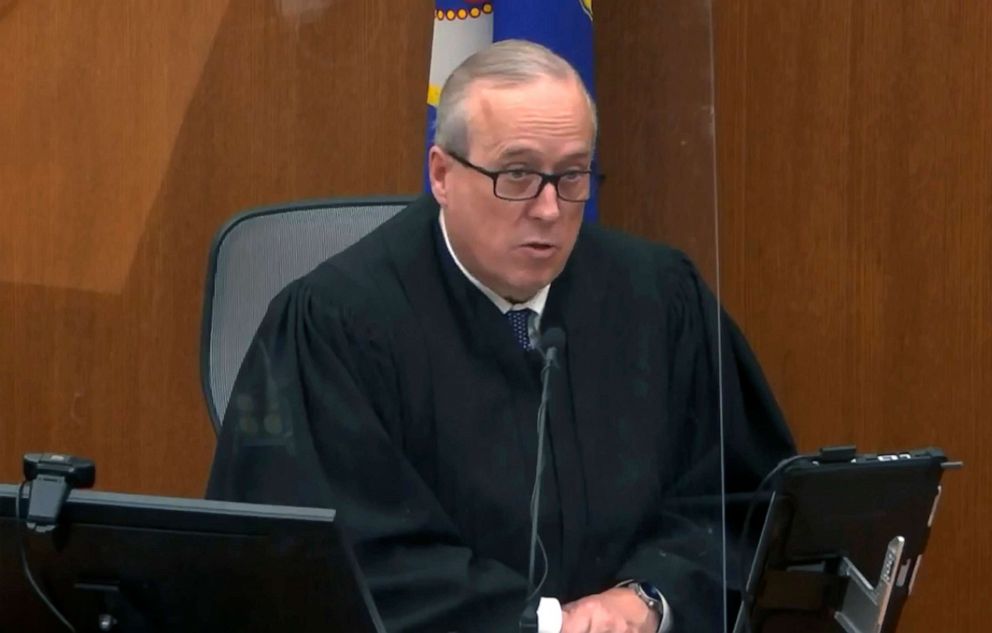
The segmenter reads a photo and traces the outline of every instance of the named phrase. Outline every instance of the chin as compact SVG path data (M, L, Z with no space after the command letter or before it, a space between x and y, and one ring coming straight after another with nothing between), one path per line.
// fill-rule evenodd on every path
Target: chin
M517 266L513 269L514 274L502 276L498 281L499 287L492 285L489 286L503 297L511 297L518 299L528 300L532 297L542 288L552 283L564 267L555 265L538 267L526 266Z
M537 278L531 277L524 280L522 279L513 285L514 292L527 299L532 297L542 288L552 283L557 274L553 276L544 276Z

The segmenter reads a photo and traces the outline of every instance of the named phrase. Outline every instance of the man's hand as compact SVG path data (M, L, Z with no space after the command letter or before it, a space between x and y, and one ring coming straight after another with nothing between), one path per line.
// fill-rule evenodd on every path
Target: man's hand
M630 588L614 588L601 593L588 596L562 606L563 618L562 633L655 633L659 626L659 614L652 610Z

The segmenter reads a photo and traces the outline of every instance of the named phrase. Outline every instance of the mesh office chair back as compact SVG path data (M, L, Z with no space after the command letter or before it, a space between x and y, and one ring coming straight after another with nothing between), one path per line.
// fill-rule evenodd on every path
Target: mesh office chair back
M324 260L353 244L411 202L412 197L384 197L372 199L316 200L265 207L241 213L230 221L218 232L211 249L206 282L201 340L201 381L214 430L219 433L237 372L271 299L289 282L307 273Z

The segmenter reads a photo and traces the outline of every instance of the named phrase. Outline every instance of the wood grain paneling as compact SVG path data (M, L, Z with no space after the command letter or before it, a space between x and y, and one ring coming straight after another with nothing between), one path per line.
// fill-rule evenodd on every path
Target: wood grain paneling
M948 475L927 558L899 630L904 633L931 631L978 632L988 630L992 584L992 452L988 395L992 390L992 36L992 4L922 0L901 2L751 0L716 4L717 93L721 258L724 299L747 331L803 449L852 442L868 450L937 444L967 464L966 470Z
M0 14L0 79L17 90L0 90L0 226L0 404L0 481L18 480L21 454L33 450L60 450L93 457L98 463L98 488L196 496L202 492L214 443L198 383L198 347L203 276L211 237L225 218L246 207L296 198L416 191L420 186L425 91L433 7L431 2L281 0L178 2L46 0L8 4Z
M4 193L4 229L0 234L0 281L106 292L121 291L183 120L228 2L152 0L148 2L105 2L34 2L15 5L0 22L0 118L0 145L6 149L0 159L0 188Z
M710 7L706 0L667 0L663 2L605 2L595 5L596 86L600 119L599 159L608 178L601 192L601 222L641 235L661 239L687 252L713 286L716 273L713 88Z

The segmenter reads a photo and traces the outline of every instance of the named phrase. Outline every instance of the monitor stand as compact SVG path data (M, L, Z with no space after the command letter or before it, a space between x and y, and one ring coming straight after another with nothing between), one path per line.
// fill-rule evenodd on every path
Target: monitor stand
M774 570L767 572L760 590L755 598L763 607L771 609L788 609L822 613L824 608L833 612L833 618L845 633L880 633L886 616L893 588L900 574L908 572L908 565L900 564L906 540L901 536L896 536L888 544L877 584L873 585L848 557L832 558L792 567L786 571ZM751 630L746 625L747 612L742 608L733 632L740 633Z
M905 545L905 539L901 536L897 536L889 542L877 585L873 586L847 557L841 559L838 576L850 578L840 609L835 612L835 619L847 633L879 633L883 625Z
M97 630L101 632L135 631L142 632L151 630L141 613L130 600L125 597L116 583L110 582L78 582L73 585L75 590L87 596L94 603L101 606L93 612L99 613L96 624Z

